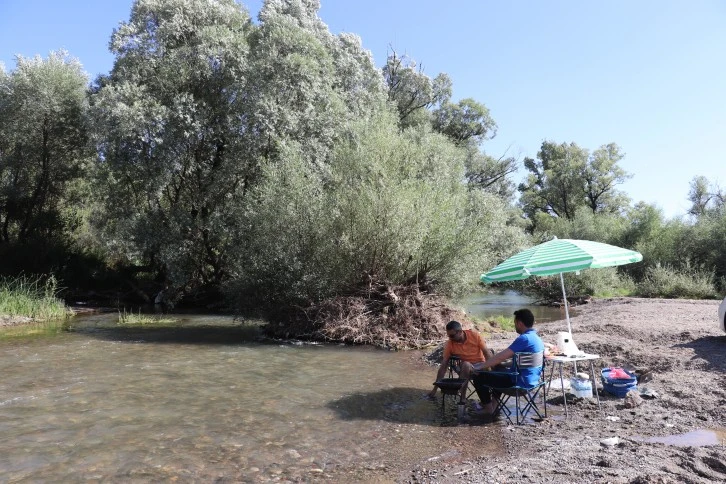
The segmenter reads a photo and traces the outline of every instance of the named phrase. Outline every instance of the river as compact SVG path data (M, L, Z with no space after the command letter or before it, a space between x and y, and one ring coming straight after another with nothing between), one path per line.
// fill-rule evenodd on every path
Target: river
M0 482L33 481L194 481L263 482L276 480L377 481L405 478L405 471L415 465L441 459L460 460L487 452L497 452L497 439L481 427L460 427L452 434L454 404L442 415L440 397L436 403L421 398L431 387L435 369L422 363L421 352L393 352L364 347L261 342L256 326L220 316L182 316L173 327L155 328L119 326L116 313L73 318L62 331L51 330L0 339L0 435ZM500 306L509 314L524 301L511 297Z

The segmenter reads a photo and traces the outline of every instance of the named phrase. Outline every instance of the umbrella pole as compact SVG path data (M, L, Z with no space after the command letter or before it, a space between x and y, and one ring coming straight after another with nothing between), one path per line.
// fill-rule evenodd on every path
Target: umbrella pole
M569 312L568 303L565 290L564 282L563 273L559 273L560 277L563 299L565 307L566 318L568 327L568 332L572 335L570 319Z

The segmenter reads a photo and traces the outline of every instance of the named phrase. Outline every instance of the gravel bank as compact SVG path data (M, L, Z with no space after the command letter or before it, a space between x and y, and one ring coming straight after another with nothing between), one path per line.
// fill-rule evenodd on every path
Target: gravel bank
M500 423L480 426L481 432L496 432L502 436L504 451L498 456L485 455L464 461L421 465L398 477L398 482L602 482L621 483L726 482L726 337L716 325L718 301L618 299L598 300L581 308L578 316L572 319L574 338L580 349L601 356L595 371L608 366L627 366L652 373L652 380L642 385L658 393L658 399L644 399L641 406L626 409L622 400L601 392L602 413L598 414L596 402L583 399L576 400L570 407L570 419L563 418L561 393L553 391L548 395L552 417L542 422L515 427ZM537 328L545 341L555 343L557 332L565 330L564 322L554 322ZM504 348L513 337L513 333L490 337L490 345L496 350ZM691 446L675 445L679 435L694 432ZM617 437L619 442L614 445L605 445L602 440ZM648 441L665 437L670 443Z

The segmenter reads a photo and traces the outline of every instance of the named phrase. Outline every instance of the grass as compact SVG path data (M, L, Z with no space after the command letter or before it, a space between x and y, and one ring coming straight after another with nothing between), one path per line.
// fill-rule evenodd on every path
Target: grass
M11 316L22 316L31 318L37 321L44 321L63 318L71 313L61 299L57 297L57 280L52 276L43 281L41 277L33 278L25 276L20 276L15 278L0 278L0 315Z
M139 310L139 313L129 312L128 313L124 307L123 312L119 310L118 324L123 325L143 326L146 325L158 325L175 324L179 322L179 320L175 318L166 318L155 315L143 314Z
M499 328L504 331L515 331L514 322L512 316L498 315L500 316L488 317L485 319L474 318L475 325L479 331L481 327L485 325L482 323L494 323L490 325ZM489 330L488 326L486 329Z
M0 340L26 337L45 336L53 336L67 330L67 320L62 320L56 319L43 322L24 324L13 326L9 326L0 328Z

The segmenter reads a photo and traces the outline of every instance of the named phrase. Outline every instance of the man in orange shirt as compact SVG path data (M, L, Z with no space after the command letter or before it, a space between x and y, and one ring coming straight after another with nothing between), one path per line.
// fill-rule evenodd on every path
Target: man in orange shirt
M463 330L461 324L457 321L450 321L446 326L448 339L444 346L443 360L437 374L436 381L443 378L447 370L451 356L457 356L461 361L459 372L459 377L465 380L460 391L462 403L466 398L466 391L469 377L474 370L480 369L483 364L493 353L488 348L484 340L479 333L473 330ZM434 385L433 390L428 394L430 398L434 398L438 388Z

